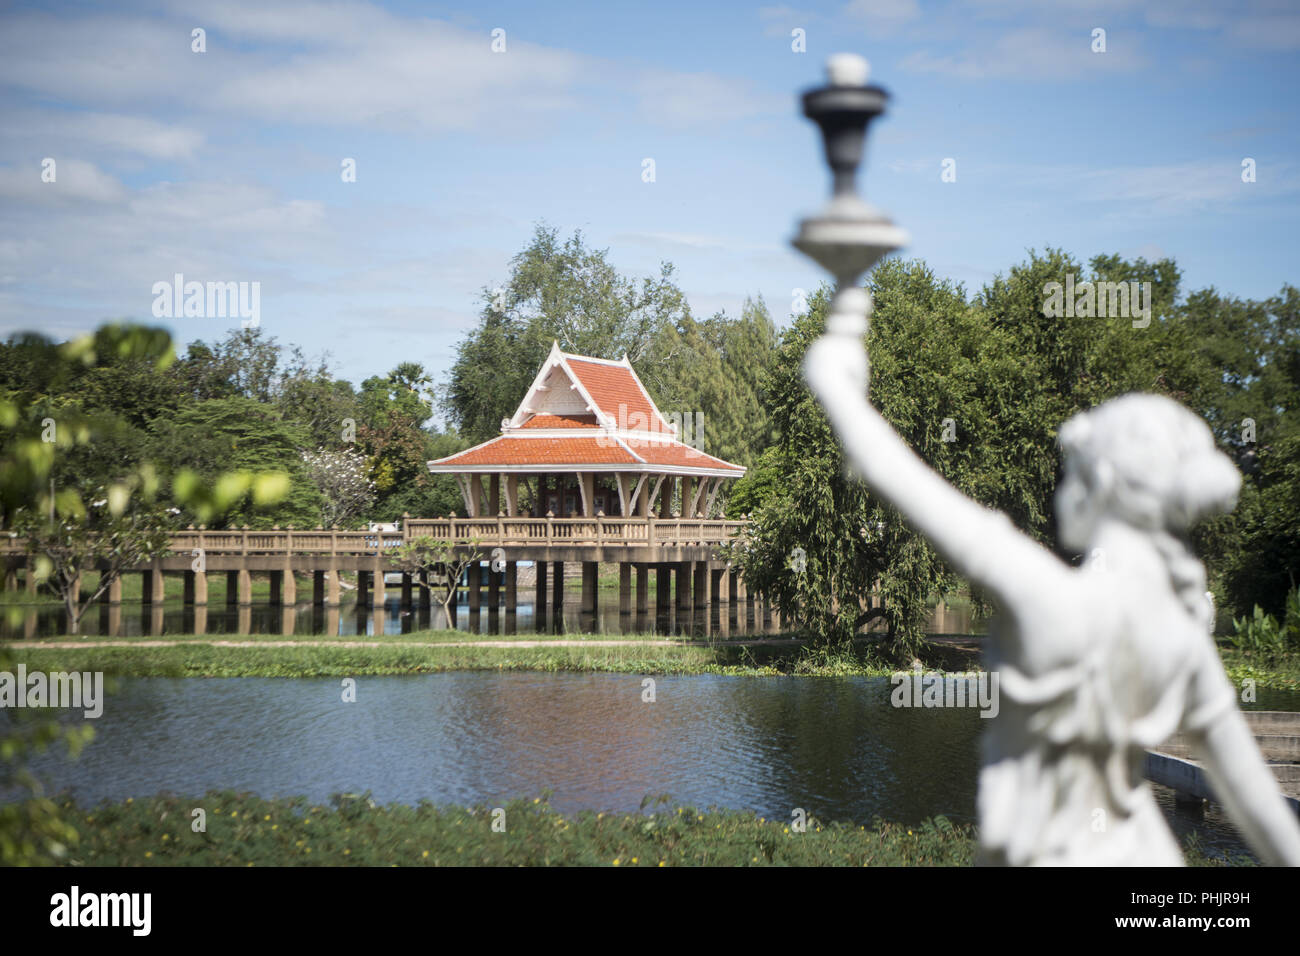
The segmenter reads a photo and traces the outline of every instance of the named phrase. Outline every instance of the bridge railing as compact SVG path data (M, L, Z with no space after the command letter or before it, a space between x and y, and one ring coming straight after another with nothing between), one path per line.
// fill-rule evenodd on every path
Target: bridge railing
M653 517L536 518L499 516L494 518L406 518L400 531L322 530L277 529L267 530L235 529L212 530L188 528L172 534L169 552L180 554L201 551L207 554L267 555L272 554L371 554L400 547L420 537L465 544L476 541L485 546L542 546L587 545L645 547L705 546L725 544L743 532L746 522L721 519L665 519ZM0 534L0 554L25 554L25 539Z

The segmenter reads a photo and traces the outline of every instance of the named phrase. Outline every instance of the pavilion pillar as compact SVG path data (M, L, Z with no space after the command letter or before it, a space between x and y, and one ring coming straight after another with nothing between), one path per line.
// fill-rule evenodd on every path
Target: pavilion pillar
M672 507L673 489L675 478L671 475L667 475L662 483L660 500L659 505L660 517L665 518L672 518Z
M694 512L691 507L692 501L693 479L691 476L681 476L681 500L680 504L682 517L687 519L695 517Z
M251 596L251 572L246 567L241 569L237 572L238 598L238 603L243 606L251 605L252 601Z
M329 606L336 607L341 603L341 574L336 562L332 562L327 570L328 588L326 602ZM358 575L358 584L360 581L360 575Z
M363 570L357 570L357 608L369 607L370 603L370 572Z
M564 580L564 561L554 561L552 567L552 614L558 618L563 612Z
M638 616L646 614L647 609L649 564L639 562L636 566L636 612Z
M196 578L196 572L192 571L187 571L183 573L183 591L182 598L184 606L192 606L195 602Z
M539 623L543 620L546 613L548 598L547 589L548 575L547 577L548 563L543 561L535 561L535 585L534 614L535 618Z
M110 606L122 604L122 577L119 573L110 583L108 591L108 602ZM206 604L206 579L202 572L196 572L205 578L202 591L203 603Z
M677 562L676 569L676 608L680 618L686 614L691 608L691 594L692 562L688 561Z
M401 575L401 588L400 605L403 610L408 610L412 607L413 587L413 575L404 571Z
M323 606L325 602L325 571L317 569L313 571L312 575L313 579L313 605L318 606Z
M511 473L506 478L506 514L510 517L515 517L518 513L519 508L518 505L519 481L518 475Z
M619 562L619 609L620 615L629 615L631 611L631 589L632 565L628 562Z
M597 614L598 573L599 567L598 562L588 561L582 564L582 609L583 613Z
M593 517L596 511L594 499L595 491L594 473L588 472L579 472L578 477L583 517Z
M277 606L281 604L282 573L275 571L269 571L269 598L268 603L273 606Z
M500 594L501 572L494 567L495 562L490 561L488 567L489 574L488 595L488 606L491 613L495 613L499 610L500 602Z
M498 515L501 509L500 494L500 475L495 473L490 476L489 481L487 516L494 517Z
M468 604L471 614L476 614L480 611L482 598L481 591L482 583L481 564L477 563L471 563L467 570Z
M505 601L507 613L513 614L517 612L517 561L507 561L505 571Z
M707 561L696 561L694 565L694 580L693 584L694 598L694 607L701 610L710 604L709 596L709 570Z
M660 562L655 565L656 585L656 615L666 617L669 612L670 606L671 572L672 564Z
M649 505L649 496L650 484L649 477L647 474L640 483L640 487L636 501L633 504L633 514L640 517L648 517L650 512Z
M469 500L470 508L470 512L469 517L476 517L480 516L481 508L481 503L483 491L481 475L477 474L470 475L470 496Z

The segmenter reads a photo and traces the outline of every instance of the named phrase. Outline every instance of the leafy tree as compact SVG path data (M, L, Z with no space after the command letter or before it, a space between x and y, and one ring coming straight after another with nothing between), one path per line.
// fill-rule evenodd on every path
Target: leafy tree
M450 620L450 607L455 600L459 581L469 567L477 567L483 558L478 540L470 541L466 546L427 537L419 537L393 550L390 555L391 560L405 573L423 576L437 595L446 616Z
M352 520L364 513L375 497L375 484L368 476L368 466L365 456L355 450L331 451L321 448L316 453L304 452L303 457L309 475L322 495L321 524L325 527L347 527Z
M512 415L554 340L566 351L615 359L627 354L655 400L664 406L675 398L677 366L685 346L669 333L691 314L685 297L674 281L672 264L662 264L658 275L635 280L620 273L608 260L608 250L589 250L580 232L561 243L557 230L539 224L529 245L512 260L510 278L500 290L484 287L480 324L460 343L446 391L447 414L471 445L498 434L501 420Z

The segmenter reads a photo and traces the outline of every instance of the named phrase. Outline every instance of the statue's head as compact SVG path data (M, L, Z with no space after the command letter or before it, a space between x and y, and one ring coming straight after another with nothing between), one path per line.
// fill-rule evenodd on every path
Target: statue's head
M1121 520L1138 529L1183 534L1202 516L1231 510L1235 505L1242 478L1230 459L1216 448L1211 431L1199 417L1169 398L1146 394L1128 394L1071 417L1059 432L1064 474L1055 496L1059 538L1066 547L1086 551L1098 526L1105 520Z

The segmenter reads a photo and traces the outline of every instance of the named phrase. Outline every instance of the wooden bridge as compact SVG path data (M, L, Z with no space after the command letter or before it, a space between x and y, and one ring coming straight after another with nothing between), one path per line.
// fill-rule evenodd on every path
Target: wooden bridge
M165 574L184 574L184 603L206 606L208 573L227 573L227 604L251 605L251 575L264 572L270 578L270 604L297 604L296 573L312 575L314 604L332 606L340 604L340 572L356 573L359 605L382 608L386 597L386 575L401 573L402 603L408 605L417 586L423 606L429 605L429 580L416 580L397 558L397 550L420 538L452 543L459 554L477 552L488 566L487 607L516 610L519 562L532 562L536 567L534 607L543 613L548 603L562 607L566 562L582 566L582 611L597 611L599 564L612 563L619 565L619 610L625 614L634 611L632 576L636 572L635 609L638 614L647 612L649 571L655 570L657 611L666 611L675 596L678 611L726 602L754 602L737 570L717 554L719 548L741 535L746 522L705 518L607 517L599 514L592 518L456 517L427 519L404 517L399 531L201 529L193 527L174 533L165 552L131 571L143 575L143 603L163 603ZM17 588L19 571L25 572L27 591L35 591L32 559L22 538L0 539L6 588ZM468 597L471 613L483 604L483 575L469 574ZM105 599L111 604L121 604L121 578L113 582Z

